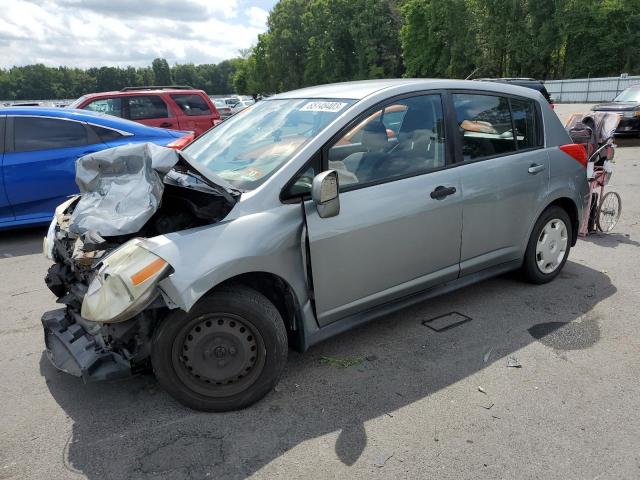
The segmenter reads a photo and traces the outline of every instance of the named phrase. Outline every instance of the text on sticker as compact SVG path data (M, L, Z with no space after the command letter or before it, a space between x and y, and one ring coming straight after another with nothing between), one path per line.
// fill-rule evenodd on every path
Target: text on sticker
M322 101L318 102L310 102L304 105L299 111L303 111L326 112L335 113L339 111L347 105L347 103L341 102L331 102Z

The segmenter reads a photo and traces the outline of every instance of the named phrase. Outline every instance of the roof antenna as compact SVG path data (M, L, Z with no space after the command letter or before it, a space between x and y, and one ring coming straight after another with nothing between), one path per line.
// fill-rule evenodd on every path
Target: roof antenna
M480 68L481 67L477 67L464 79L466 80L470 80Z

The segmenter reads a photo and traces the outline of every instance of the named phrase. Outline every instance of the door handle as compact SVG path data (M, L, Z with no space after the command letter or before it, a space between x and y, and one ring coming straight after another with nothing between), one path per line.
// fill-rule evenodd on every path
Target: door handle
M431 198L439 200L443 199L448 196L456 193L456 191L457 191L455 187L451 187L437 186L430 194Z
M531 164L528 169L528 173L532 174L536 174L543 171L545 168L545 166L540 164Z
M160 124L160 127L167 128L167 127L171 127L173 124L169 122L164 122Z

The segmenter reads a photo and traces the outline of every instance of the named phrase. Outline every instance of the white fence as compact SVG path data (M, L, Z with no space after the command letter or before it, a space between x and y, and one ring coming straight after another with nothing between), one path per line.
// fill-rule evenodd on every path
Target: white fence
M586 103L610 101L620 92L632 85L640 84L640 76L593 78L556 80L552 80L544 82L546 88L555 102L566 103Z

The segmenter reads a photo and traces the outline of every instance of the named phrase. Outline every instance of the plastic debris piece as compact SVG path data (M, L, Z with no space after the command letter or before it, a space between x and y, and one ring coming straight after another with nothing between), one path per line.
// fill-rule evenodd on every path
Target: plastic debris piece
M393 457L394 453L395 452L386 452L388 453L383 453L379 455L378 455L377 459L374 464L377 468L382 468L391 457Z
M509 356L507 360L507 367L516 368L522 368L522 366L521 364L516 357L512 356Z
M483 359L484 363L487 363L491 356L493 349L491 348L485 353Z
M485 409L488 410L490 410L494 405L494 403L489 403L485 404L481 404L480 406Z
M478 391L486 395L487 393L483 387L482 386L478 386Z

